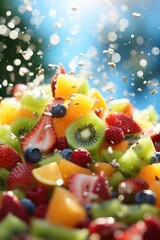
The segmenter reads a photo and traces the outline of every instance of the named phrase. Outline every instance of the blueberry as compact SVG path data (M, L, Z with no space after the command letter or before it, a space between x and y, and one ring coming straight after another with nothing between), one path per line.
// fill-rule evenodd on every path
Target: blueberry
M141 204L145 203L153 205L155 205L156 199L156 197L154 193L152 192L154 191L152 191L148 189L149 190L146 190L140 191L135 194L135 203L137 204Z
M160 163L160 152L156 152L152 157L151 160L151 164L154 163Z
M53 117L57 118L61 118L65 116L67 111L66 107L62 104L60 103L58 103L58 104L52 107L51 109L51 113Z
M24 158L27 162L36 163L40 161L42 157L42 155L39 149L37 148L27 148L24 152Z
M62 150L61 149L60 155L61 153L62 157L68 160L71 160L71 156L73 152L73 150L69 148L67 148Z
M32 215L36 207L35 204L29 199L25 198L21 200L21 203L24 207L26 211L29 215Z

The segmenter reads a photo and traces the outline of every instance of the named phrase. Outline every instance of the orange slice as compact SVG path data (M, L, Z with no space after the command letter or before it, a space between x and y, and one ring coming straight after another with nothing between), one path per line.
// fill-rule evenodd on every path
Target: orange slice
M77 199L71 192L66 189L62 187L56 187L50 200L47 211L46 216L46 220L54 224L63 225L61 226L69 227L73 227L77 226L77 224L85 219L86 219L86 212L82 205L81 205Z
M32 172L33 175L35 180L39 183L46 186L51 187L58 185L59 186L63 184L63 178L58 165L57 162L54 162L47 164L37 168L33 169Z

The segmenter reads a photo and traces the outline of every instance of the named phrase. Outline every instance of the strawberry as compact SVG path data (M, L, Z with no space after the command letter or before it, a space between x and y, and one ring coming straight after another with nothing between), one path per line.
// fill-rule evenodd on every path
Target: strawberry
M12 170L9 175L7 179L7 188L10 189L14 189L18 188L24 191L26 191L31 185L33 181L32 171L34 168L34 164L28 163L20 163L14 168Z
M98 239L103 240L115 240L115 231L119 229L120 228L120 224L117 222L116 222L114 218L108 217L101 217L91 221L89 224L88 228L91 235L97 234L99 235Z
M146 230L143 236L143 240L152 240L150 239L159 240L160 238L160 222L159 218L158 218L155 216L147 216L145 217L144 218L144 222L146 226Z
M108 126L105 130L105 141L109 144L118 144L122 142L124 140L125 136L123 130L121 128L113 126L109 127Z
M143 235L146 229L146 227L144 223L145 222L140 221L132 225L125 231L121 233L119 234L121 235L117 235L116 240L137 240L135 239L140 240L144 240Z
M108 114L106 118L106 122L109 126L113 126L118 127L122 129L125 135L128 134L136 134L141 132L142 130L139 124L132 118L126 114L122 113L118 113L118 112L116 113L112 113Z
M14 85L12 92L12 97L14 97L18 100L20 100L23 94L27 89L27 85L21 83L17 83L19 84Z
M102 176L93 176L82 174L76 173L71 176L69 182L68 187L71 192L83 203L88 203L93 202L99 200L106 200L110 199L111 196L110 191L106 182L105 178Z
M124 179L119 183L118 188L118 192L119 194L124 196L124 202L132 202L134 201L134 197L136 193L143 190L148 189L148 184L145 180L141 178L136 177L134 178L128 178Z
M29 221L29 217L26 212L23 206L20 201L16 195L14 195L12 191L6 191L8 192L4 192L2 196L0 211L0 220L2 220L6 215L10 213L16 216L22 220L28 223Z
M22 162L22 158L18 152L9 145L5 144L0 144L0 167L3 168L10 170L11 169L15 167L17 163L18 163Z
M153 142L155 143L159 143L160 141L160 123L157 123L144 130L144 135L149 136L150 136Z
M52 77L51 82L51 86L53 98L55 96L55 92L56 86L57 78L59 74L65 74L66 72L65 68L61 65L59 65L56 70L56 71Z
M52 151L53 151L54 147L55 147L57 138L55 130L53 124L53 120L52 116L48 115L43 115L39 121L34 128L25 135L21 142L22 148L24 152L28 147L37 148L42 152L40 153L48 153Z

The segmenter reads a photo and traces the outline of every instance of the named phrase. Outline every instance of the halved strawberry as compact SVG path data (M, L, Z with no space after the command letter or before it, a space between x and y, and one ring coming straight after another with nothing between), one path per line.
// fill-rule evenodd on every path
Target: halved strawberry
M19 163L21 164L17 164L17 166L13 168L8 177L7 180L6 185L7 183L7 187L9 190L13 189L17 189L17 188L22 190L25 191L30 188L31 185L33 181L32 171L34 168L35 167L34 164L28 163Z
M71 192L78 198L80 202L84 203L88 203L100 200L107 200L111 198L111 194L107 183L105 178L102 176L93 176L82 174L77 173L72 175L69 181L68 187Z
M51 86L53 98L55 96L55 92L57 80L58 75L61 74L65 74L66 72L65 68L61 65L59 65L56 70L56 71L52 77L51 80Z
M136 134L141 132L142 130L139 124L132 118L126 114L122 113L118 113L118 112L116 113L112 113L108 114L106 118L106 122L109 126L113 126L118 127L122 129L125 135L127 134L131 135L132 134Z
M4 192L2 196L0 211L0 220L1 220L6 217L6 215L10 213L16 216L22 220L28 223L29 221L29 217L26 212L23 206L20 201L16 195L14 195L12 191L6 191L8 192Z
M160 141L160 123L155 123L157 124L154 124L151 126L144 130L144 135L149 136L150 136L153 142L155 143L159 143Z
M55 130L53 124L53 120L52 116L48 115L43 115L39 121L33 129L25 135L21 142L22 148L24 152L28 147L34 148L38 148L41 152L42 153L48 153L52 151L53 151L54 147L55 147L57 138Z
M22 158L18 152L9 145L5 144L0 144L0 167L3 168L10 170L11 169L17 165L15 164L22 162Z
M143 190L148 189L148 184L145 180L141 178L136 177L134 178L126 178L121 181L118 186L118 193L124 197L124 202L128 202L126 203L132 202L134 201L134 197L136 193Z

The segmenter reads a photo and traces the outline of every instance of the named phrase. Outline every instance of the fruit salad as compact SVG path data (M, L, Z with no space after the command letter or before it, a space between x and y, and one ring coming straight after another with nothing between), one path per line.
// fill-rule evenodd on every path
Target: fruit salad
M80 76L67 73L63 66L58 66L49 84L44 85L30 84L18 84L14 86L11 97L3 98L0 103L0 237L4 240L104 240L159 240L160 232L160 129L159 116L152 105L143 110L136 109L128 98L115 99L107 102L99 90L90 87L86 78Z

